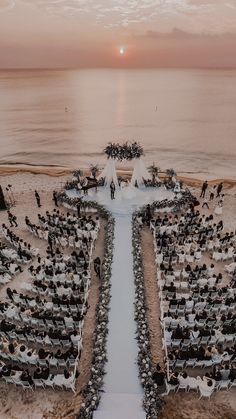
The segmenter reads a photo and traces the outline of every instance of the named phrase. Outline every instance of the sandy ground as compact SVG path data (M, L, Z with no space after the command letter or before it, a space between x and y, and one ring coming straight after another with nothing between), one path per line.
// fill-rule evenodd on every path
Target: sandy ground
M77 381L75 396L71 391L54 391L50 389L42 390L37 389L35 392L25 391L12 385L7 385L0 381L0 419L35 419L48 418L46 419L74 418L76 413L79 411L82 398L80 393L83 388L89 379L90 367L92 355L92 338L95 322L95 310L98 299L99 291L99 281L93 271L92 274L89 299L89 309L85 319L83 341L83 349L80 364L80 375ZM37 216L38 212L43 213L54 208L52 197L52 190L61 190L69 176L63 176L55 177L44 175L34 175L27 173L20 173L9 176L0 176L0 182L5 194L5 188L8 184L12 185L13 194L16 204L11 208L11 212L17 216L17 221L19 225L14 231L34 246L40 249L40 254L44 257L46 249L46 242L36 238L25 229L24 219L27 214L32 222L37 222ZM0 299L4 300L6 296L6 290L7 286L20 290L21 282L28 282L28 277L25 271L21 274L15 277L8 285L0 287ZM102 223L95 249L94 254L103 257L104 228L104 223ZM41 196L42 207L38 210L33 193L36 188ZM6 212L0 212L0 224L4 223L8 224ZM62 206L61 211L68 212Z
M170 395L165 397L166 404L159 419L232 419L236 417L236 389L234 388L229 391L220 391L212 395L211 400L198 400L199 395L193 391L186 393L182 390L176 394L171 393ZM151 342L151 351L154 364L158 362L163 366L164 362L164 353L161 348L161 328L158 320L160 316L160 309L156 276L155 256L153 246L153 237L149 228L145 227L142 232L142 244L145 284L145 289L148 311L147 313L150 330ZM225 200L223 212L221 218L223 219L226 231L236 231L236 218L235 216L236 202L235 188L230 188L225 194ZM224 267L223 263L215 264L216 268L216 273L220 272L224 273ZM205 209L201 211L205 213L210 213L215 209L216 201L210 205L210 210ZM199 188L195 186L190 190L199 198ZM204 255L201 263L209 263L209 257ZM199 371L195 370L187 371L193 375L198 375ZM227 275L225 275L224 286L227 282Z
M7 386L0 381L0 419L37 419L74 418L79 409L81 398L80 392L88 379L92 352L92 337L95 320L95 309L99 293L99 283L93 272L89 298L89 308L84 327L84 336L82 357L80 363L80 376L77 382L76 393L47 390L38 390L34 392L25 392L11 385ZM34 196L34 190L37 189L41 197L42 204L41 213L54 208L52 198L52 190L62 190L65 182L72 177L70 171L60 168L47 170L36 168L32 174L32 167L27 171L9 167L0 170L0 184L5 192L6 185L11 184L16 205L10 210L17 216L19 227L14 230L34 246L39 248L41 255L45 254L46 246L44 241L37 239L25 230L24 218L27 214L32 221L37 221L38 210ZM233 419L236 414L236 402L235 397L236 393L235 389L229 392L222 391L214 395L211 401L199 401L196 393L171 395L165 398L167 403L162 415L162 419L185 419L189 418L198 419ZM142 237L142 243L144 255L145 287L149 309L148 316L151 333L151 347L154 363L159 362L163 363L163 353L161 347L161 332L159 322L160 309L156 284L156 272L151 232L145 228ZM236 206L236 187L234 181L226 181L225 202L223 213L223 217L226 229L236 230L236 220L234 214ZM103 251L104 225L102 226L97 243L95 253L102 257ZM199 197L199 186L203 181L187 178L186 180L192 191ZM24 272L11 282L9 286L19 289L21 282L27 280ZM0 212L0 223L7 222L6 212ZM0 288L0 298L4 299L6 286ZM130 176L130 172L122 172L128 177ZM213 211L215 204L209 210ZM212 180L212 184L218 182ZM204 210L205 214L210 211Z

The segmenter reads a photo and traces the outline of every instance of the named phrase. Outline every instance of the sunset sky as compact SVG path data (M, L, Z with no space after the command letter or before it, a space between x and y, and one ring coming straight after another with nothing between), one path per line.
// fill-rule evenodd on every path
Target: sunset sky
M127 68L160 67L219 67L231 68L236 67L236 0L0 0L0 68L21 68L76 67L80 68L93 67L123 67ZM124 54L120 54L120 48L123 48Z

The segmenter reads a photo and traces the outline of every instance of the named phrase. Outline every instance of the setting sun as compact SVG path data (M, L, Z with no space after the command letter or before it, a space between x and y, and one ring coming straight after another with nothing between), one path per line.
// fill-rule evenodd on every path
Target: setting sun
M122 55L126 52L125 51L124 47L120 47L119 51L120 55Z

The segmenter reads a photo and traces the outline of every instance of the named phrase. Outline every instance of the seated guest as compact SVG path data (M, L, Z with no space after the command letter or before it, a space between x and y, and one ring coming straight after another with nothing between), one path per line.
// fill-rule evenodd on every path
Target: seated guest
M71 376L70 372L66 369L64 371L64 377L65 379L69 379Z
M46 359L50 353L50 352L45 351L44 348L40 348L38 352L38 358L42 360L42 359Z
M230 375L230 369L228 364L225 365L225 366L220 369L221 379L224 380L228 380Z
M158 386L162 386L164 385L165 373L162 369L160 365L158 363L156 366L156 370L154 372L152 376L152 378L154 381Z
M230 369L229 378L232 382L235 380L236 380L236 367L232 365Z
M6 322L5 319L3 319L0 324L0 329L1 331L6 332L13 330L15 327L15 325L11 324Z
M27 369L24 371L23 371L19 378L20 378L21 381L24 382L28 383L29 385L34 386L34 383L32 378L30 374L29 375L29 370Z
M34 371L33 378L34 379L42 379L42 371L40 367L39 367Z
M210 375L211 378L216 381L220 381L221 380L221 376L220 372L217 367L218 366L213 366L213 369Z
M180 373L178 377L179 381L179 384L182 385L187 385L188 383L188 376L186 372L184 370L181 374Z
M169 384L177 386L179 384L179 380L178 378L179 374L176 370L174 373L172 373L168 382Z
M2 368L1 373L2 376L6 376L7 377L11 376L11 373L12 367L8 365L4 365Z
M41 379L46 380L48 380L50 372L49 367L45 367L41 369Z

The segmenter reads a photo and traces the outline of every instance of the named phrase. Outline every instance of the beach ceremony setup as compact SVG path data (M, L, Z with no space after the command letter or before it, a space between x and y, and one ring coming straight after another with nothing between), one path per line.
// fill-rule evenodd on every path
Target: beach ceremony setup
M81 169L76 170L63 187L53 191L51 208L43 211L41 194L34 190L38 213L24 211L19 234L19 216L13 216L14 207L9 195L1 194L8 209L0 213L5 216L1 228L0 265L1 299L0 325L1 343L1 382L11 392L36 394L42 391L44 399L49 394L50 406L61 406L62 410L59 417L75 417L79 419L139 418L154 419L165 416L165 406L172 394L182 393L182 398L191 396L196 404L198 399L207 400L220 392L234 393L235 381L235 298L236 250L235 231L226 230L217 212L206 214L204 208L205 198L196 197L171 168L163 171L154 163L146 168L143 147L136 142L110 143L103 149L106 162L102 168L92 164L86 176ZM123 161L133 165L133 169L128 173L116 168ZM221 184L210 190L213 202L217 195L222 196ZM203 184L201 192L203 196L207 184ZM203 209L199 206L203 198Z
M0 0L0 415L0 419L236 419L236 412L236 102L236 0Z

